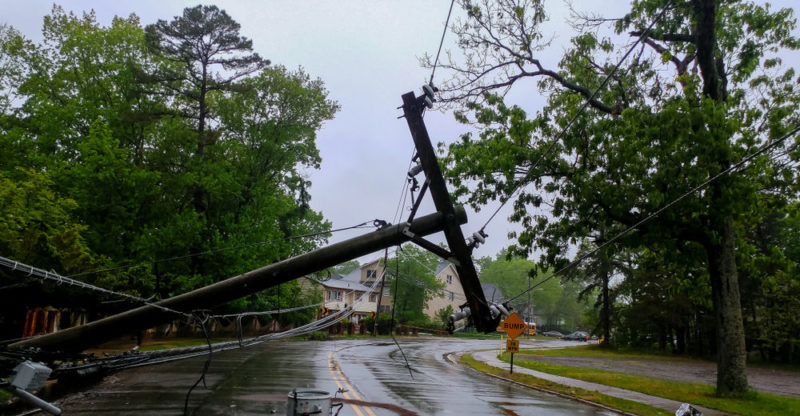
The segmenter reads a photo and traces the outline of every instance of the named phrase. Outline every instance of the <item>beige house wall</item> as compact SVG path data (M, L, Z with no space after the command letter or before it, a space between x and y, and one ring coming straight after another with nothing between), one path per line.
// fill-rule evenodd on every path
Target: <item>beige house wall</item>
M437 312L447 307L448 305L452 307L454 311L458 311L460 306L466 302L466 298L458 275L452 264L447 264L449 265L436 275L437 280L442 282L446 285L442 290L435 294L433 298L428 301L424 312L429 318L436 319ZM448 282L448 275L450 278Z

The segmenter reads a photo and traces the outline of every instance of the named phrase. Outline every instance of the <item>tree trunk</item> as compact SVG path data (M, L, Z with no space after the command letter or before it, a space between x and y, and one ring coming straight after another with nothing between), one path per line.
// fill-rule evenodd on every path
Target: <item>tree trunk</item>
M608 346L611 345L610 323L611 304L609 289L609 285L611 270L611 266L606 249L602 249L600 253L600 270L602 282L602 301L601 324L604 340L604 346ZM601 235L598 244L602 244L606 241L605 236L605 227L600 230Z
M718 233L719 241L710 243L707 248L716 326L716 343L718 360L717 377L717 395L741 394L747 390L746 362L746 354L744 332L737 272L734 254L734 242L735 238L732 217L726 217L719 223L715 224L714 228Z

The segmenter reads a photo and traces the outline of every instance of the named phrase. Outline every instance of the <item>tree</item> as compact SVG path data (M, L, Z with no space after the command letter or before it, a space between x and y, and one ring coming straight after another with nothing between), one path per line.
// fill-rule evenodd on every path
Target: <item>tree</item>
M613 345L613 340L611 336L612 322L612 310L616 295L611 286L611 280L615 271L620 266L619 262L615 265L607 250L601 249L597 255L592 257L577 267L565 273L564 279L582 282L583 289L578 294L578 300L584 300L596 293L598 297L594 307L599 308L599 318L598 327L605 341L602 346L607 347ZM596 248L598 244L606 243L605 230L600 230L600 234L594 239L596 244L583 240L577 255L582 256Z
M190 121L195 134L193 158L189 161L192 173L186 178L194 181L190 197L199 221L204 222L200 237L192 246L193 253L203 251L205 243L214 238L214 225L209 223L209 206L213 187L221 185L219 180L210 183L208 179L224 172L214 156L224 154L218 149L209 156L207 147L217 145L220 133L212 128L210 121L215 119L216 111L212 103L212 97L236 90L241 87L236 81L257 72L270 63L252 52L252 41L239 34L240 26L225 11L213 6L198 6L184 9L182 16L177 16L170 22L162 20L145 27L147 47L157 55L176 64L160 66L158 72L151 77L165 94L173 97L173 113ZM207 272L204 258L192 257L192 271L196 273Z
M397 256L390 258L387 265L386 287L390 288L393 297L394 313L400 323L427 321L424 311L428 301L439 291L445 287L444 282L437 280L435 274L438 261L438 257L427 251L409 244L402 247Z
M79 228L80 241L92 261L78 270L42 257L33 264L60 272L79 271L77 278L136 295L167 297L313 249L326 238L324 231L331 227L319 213L310 209L304 169L320 166L315 133L339 108L328 96L323 83L300 70L291 72L282 67L266 68L266 62L248 53L251 43L235 34L239 26L215 7L187 9L187 19L153 25L148 52L145 32L135 15L114 19L109 27L97 24L94 13L75 15L56 6L43 23L44 42L36 45L8 26L0 27L0 146L0 174L16 187L31 181L31 172L41 176L56 205L70 208L52 212L53 216L64 211L65 223ZM230 305L232 309L286 307L283 301L302 302L291 283ZM194 38L201 49L191 50L188 36L179 42L171 37L179 28L193 35L207 29L205 37ZM30 258L21 247L11 245L4 255L20 259ZM197 19L209 19L205 28L199 28ZM316 234L307 238L288 238L302 234Z
M198 6L184 9L182 16L177 16L170 22L162 20L145 28L148 47L157 54L182 65L180 72L173 68L165 68L168 72L160 74L179 100L186 103L181 115L194 120L197 134L196 155L202 155L206 145L213 144L215 139L212 133L206 134L209 119L214 117L213 109L209 104L209 95L216 91L229 91L235 88L234 81L254 73L269 64L256 53L245 54L252 51L252 41L239 35L240 25L231 18L225 11L213 6ZM221 67L225 72L216 74L212 72L214 67Z
M736 260L737 225L754 214L760 184L773 174L784 174L785 168L766 157L757 158L748 170L716 179L703 192L692 194L651 222L640 222L710 177L718 174L764 143L780 138L798 118L797 92L791 85L793 70L780 71L779 48L797 49L790 9L777 11L747 3L710 0L677 1L665 10L663 2L651 0L634 1L630 13L619 19L584 20L557 70L546 68L536 57L545 44L537 27L545 18L542 2L532 0L521 3L510 1L461 2L469 17L455 30L466 59L448 64L456 75L443 89L451 100L464 100L473 118L458 112L461 121L476 121L480 127L478 141L468 134L450 147L445 161L451 168L449 175L461 194L476 206L494 198L508 198L521 186L511 219L522 222L518 251L524 254L535 248L544 249L541 265L561 268L568 244L595 230L634 227L636 231L616 243L635 251L647 246L669 254L661 260L680 262L680 253L703 251L702 263L711 283L715 316L718 363L717 394L739 394L746 390L745 349ZM520 107L506 105L492 90L516 87L518 81L528 78L538 79L540 90L548 94L548 104L531 119ZM635 54L614 73L614 43L595 32L596 25L611 21L618 35L627 34L642 41ZM552 207L548 215L532 215L543 203ZM472 192L464 183L470 179L482 184ZM653 31L644 32L652 21Z
M69 272L79 272L95 265L95 261L83 237L86 227L78 223L71 214L76 208L75 201L57 194L53 189L53 185L47 174L23 169L20 173L22 179L18 181L10 179L0 172L0 245L0 252L12 255L20 262L37 265L41 268L49 269L53 268Z
M531 313L539 316L545 321L536 323L543 325L573 328L579 319L581 307L576 299L576 294L570 290L557 279L551 279L531 290L527 295L520 297L510 305L527 319ZM546 273L538 272L535 262L518 257L508 258L507 252L500 252L494 260L488 259L481 262L481 273L480 278L482 282L496 284L501 291L505 299L514 297L528 289L532 283L545 277ZM491 296L490 292L486 293L487 297Z

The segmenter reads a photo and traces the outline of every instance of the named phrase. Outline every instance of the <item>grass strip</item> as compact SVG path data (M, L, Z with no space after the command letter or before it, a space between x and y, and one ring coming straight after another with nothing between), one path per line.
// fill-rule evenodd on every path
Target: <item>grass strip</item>
M139 351L153 351L180 348L199 346L203 345L207 345L207 341L203 338L184 338L182 339L178 339L162 340L149 343L141 347ZM210 343L214 344L222 342L227 342L235 340L235 338L226 338L222 339L212 339Z
M745 416L754 415L776 416L781 415L800 415L800 399L759 392L750 392L740 398L716 397L714 386L707 384L680 382L656 379L596 369L564 366L529 360L515 360L515 364L527 368L552 374L629 390L719 410ZM544 351L538 350L531 353L542 355L557 355L555 351ZM508 356L504 354L500 357L503 361L509 362Z
M673 413L662 409L637 402L618 398L606 395L596 392L563 385L524 374L518 373L510 374L505 370L491 366L475 359L470 354L464 354L461 358L462 362L479 371L536 388L568 396L595 403L624 412L646 416L655 416L672 415Z
M614 349L604 348L597 344L591 344L566 348L541 350L527 349L521 350L521 353L529 353L535 355L570 357L569 356L611 359L623 359L640 358L652 360L668 361L672 362L676 361L680 361L689 363L694 362L715 363L713 360L689 356L679 356L667 351L666 352L628 348L618 348ZM783 371L800 372L800 365L794 364L764 362L758 359L748 357L748 367L758 368L773 369Z

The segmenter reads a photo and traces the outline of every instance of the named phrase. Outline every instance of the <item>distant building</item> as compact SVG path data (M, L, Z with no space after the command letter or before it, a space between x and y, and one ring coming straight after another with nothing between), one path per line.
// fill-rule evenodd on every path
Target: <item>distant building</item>
M372 313L377 311L378 290L377 286L366 298L364 297L376 284L380 284L381 271L380 260L374 260L345 275L332 275L329 279L319 282L322 288L326 308L332 313L341 310L347 306L354 305L353 315L349 318L352 322L356 322ZM467 301L462 287L459 276L454 266L448 262L442 261L437 264L434 274L436 279L444 283L444 288L436 292L427 303L423 313L433 320L439 311L451 305L455 312ZM390 313L393 305L393 298L388 283L383 291L383 296L381 300L381 313Z
M494 284L490 283L481 283L481 287L484 293L485 297L488 302L499 303L504 303L505 299L502 292L498 286Z
M377 311L377 304L379 293L377 288L373 289L374 285L379 283L380 270L379 261L376 260L361 266L352 272L345 275L335 274L324 280L318 281L311 279L302 279L301 284L306 287L313 285L309 280L316 282L321 286L325 308L331 313L338 312L349 306L353 306L353 312L348 319L355 323ZM391 312L391 299L387 291L382 300L381 311L386 312Z
M466 303L466 297L463 290L458 273L455 268L451 263L444 261L440 261L435 272L435 278L445 284L445 287L436 293L427 303L424 313L433 320L438 312L448 306L452 306L454 311L458 311L460 306Z

